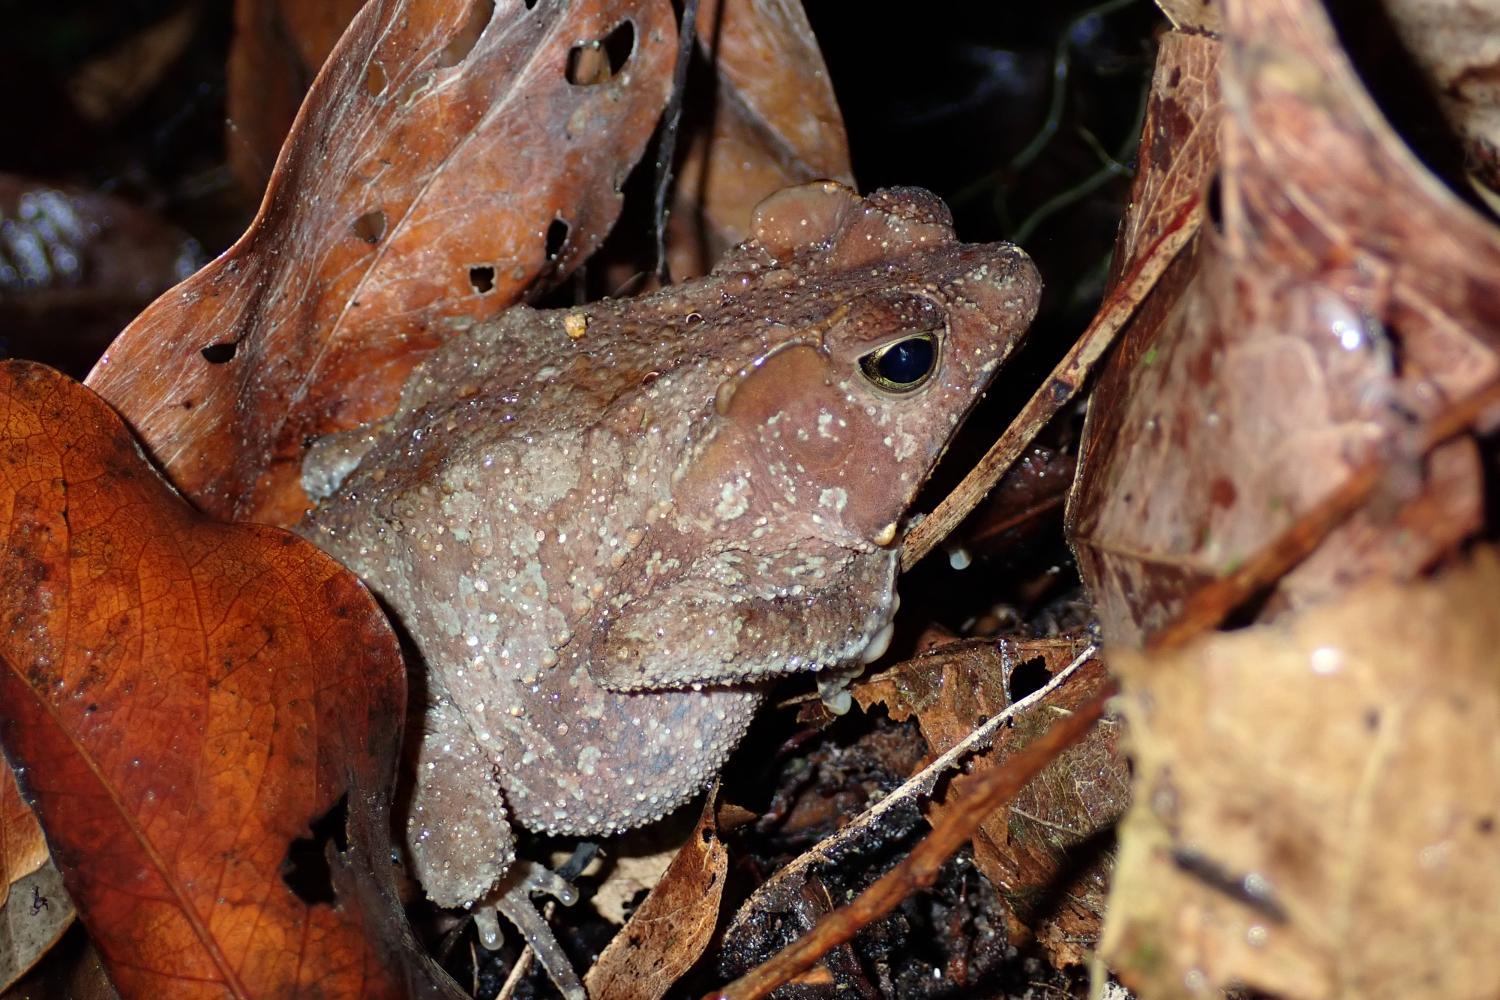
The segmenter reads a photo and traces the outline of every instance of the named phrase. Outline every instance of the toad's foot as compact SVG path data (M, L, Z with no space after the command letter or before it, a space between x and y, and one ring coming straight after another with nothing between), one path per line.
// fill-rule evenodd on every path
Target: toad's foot
M564 905L571 905L578 899L574 886L535 862L521 860L512 865L494 892L484 901L475 905L474 918L481 944L492 950L498 948L502 940L496 913L501 912L518 929L566 1000L586 1000L586 993L576 973L549 926L542 917L531 898L531 892L546 892Z

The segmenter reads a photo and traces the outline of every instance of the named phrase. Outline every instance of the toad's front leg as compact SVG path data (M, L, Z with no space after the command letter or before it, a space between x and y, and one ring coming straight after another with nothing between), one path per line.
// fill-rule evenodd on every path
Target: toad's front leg
M434 903L447 907L472 907L482 943L493 950L501 944L496 912L503 913L522 934L566 1000L584 1000L585 993L574 969L530 898L533 891L547 891L566 905L577 899L571 885L535 863L515 860L514 841L503 795L492 760L475 739L466 721L445 696L430 703L413 757L416 775L408 817L406 839L413 871Z

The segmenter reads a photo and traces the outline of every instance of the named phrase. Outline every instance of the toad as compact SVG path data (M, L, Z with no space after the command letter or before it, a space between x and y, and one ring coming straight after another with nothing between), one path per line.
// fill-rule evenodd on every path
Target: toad
M435 903L476 908L483 938L494 942L496 908L521 928L566 996L582 997L581 985L527 896L547 873L515 860L510 823L550 834L602 836L657 819L704 788L742 735L770 680L797 671L837 671L881 655L889 639L905 513L957 427L1035 314L1041 285L1029 257L1012 245L957 243L945 205L927 191L891 188L866 197L823 181L774 194L757 208L749 240L727 254L708 276L646 296L545 312L522 306L457 331L410 375L397 411L384 423L324 439L304 462L304 485L318 504L298 529L361 576L397 616L425 661L426 710L416 742L406 844L415 873Z

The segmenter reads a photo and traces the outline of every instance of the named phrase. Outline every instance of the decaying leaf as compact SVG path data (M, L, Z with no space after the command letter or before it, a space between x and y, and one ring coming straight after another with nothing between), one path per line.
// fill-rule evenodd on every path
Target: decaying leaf
M1134 314L1134 326L1142 324L1139 313L1161 298L1160 285L1178 286L1182 280L1178 254L1194 240L1202 219L1202 183L1213 166L1214 130L1219 111L1216 90L1210 86L1217 57L1216 43L1209 39L1175 35L1163 43L1153 82L1152 98L1141 143L1141 162L1148 166L1138 174L1132 189L1133 211L1127 215L1112 268L1111 287L1093 320L995 443L949 495L908 533L902 557L903 569L910 569L942 539L948 536L1021 456L1037 435L1079 393L1099 360L1105 356ZM1127 335L1112 364L1117 369L1132 350L1132 337ZM1085 450L1098 442L1098 434L1083 440Z
M69 891L115 982L126 995L385 996L437 995L419 960L405 953L404 923L390 883L387 794L406 688L397 643L376 603L354 577L312 546L276 528L216 523L191 510L150 468L119 418L90 392L40 365L13 362L0 366L0 553L0 737L46 830ZM313 839L312 823L347 801L349 853L335 854Z
M1039 736L1009 758L1004 765L975 775L968 791L901 862L874 881L848 903L820 917L810 931L782 949L772 957L713 994L723 1000L759 1000L778 987L818 971L814 966L842 950L855 935L886 915L918 889L933 885L945 863L973 836L980 822L1021 790L1062 753L1090 731L1103 715L1105 704L1115 690L1112 682L1073 711L1060 716ZM842 833L821 843L765 884L739 912L726 932L726 940L759 921L763 932L777 933L776 920L765 920L766 914L786 912L792 893L823 888L813 873L813 865L828 861L834 852L849 847ZM873 819L882 813L883 802L849 824L868 833L873 827ZM928 785L919 778L907 783L892 799L912 788ZM922 774L941 772L942 765L936 762ZM798 878L782 877L796 869Z
M700 9L696 26L700 48L712 65L714 90L688 138L674 193L672 272L677 279L703 274L724 250L745 238L754 206L776 190L812 180L831 179L854 186L844 125L821 52L799 0L707 0Z
M1496 85L1500 67L1500 9L1493 4L1439 0L1388 0L1383 4L1388 21L1416 63L1447 120L1460 139L1470 177L1488 195L1492 209L1500 197L1500 86Z
M708 795L699 821L656 886L600 956L584 980L591 1000L657 1000L700 958L715 929L728 866L728 852L718 835L715 817L717 790Z
M1292 1000L1340 996L1416 1000L1495 996L1500 988L1500 772L1500 619L1493 610L1500 583L1500 558L1486 548L1469 564L1426 584L1377 584L1269 625L1208 637L1181 651L1153 656L1120 650L1108 657L1124 683L1123 705L1133 766L1134 805L1123 826L1104 945L1107 960L1147 997L1166 998L1237 984Z
M1219 166L1218 131L1223 111L1218 82L1221 44L1213 38L1176 32L1163 37L1157 55L1138 154L1138 167L1112 261L1112 286L1117 289L1129 274L1142 266L1167 237L1182 229L1195 234L1201 219L1200 207L1208 184ZM1169 261L1152 266L1150 273L1160 277Z
M665 99L675 44L674 18L667 0L558 4L372 0L355 19L321 72L284 149L256 221L235 247L158 301L125 330L89 376L89 384L120 410L177 487L209 514L281 524L296 523L308 503L298 480L304 449L319 435L378 419L393 410L406 375L424 354L470 320L492 314L589 255L620 210L620 184L644 147Z
M1316 554L1282 582L1266 614L1324 599L1363 578L1408 578L1455 548L1480 523L1479 468L1472 445L1459 440L1428 456L1411 447L1412 432L1493 386L1500 371L1500 335L1490 290L1500 269L1500 235L1421 167L1378 114L1349 66L1318 3L1228 5L1221 73L1229 112L1221 130L1220 225L1205 230L1164 304L1141 313L1092 403L1084 461L1071 512L1076 550L1110 641L1131 644L1175 617L1186 594L1238 567L1371 462L1391 468L1375 504L1329 536Z
M1126 792L1125 765L1115 751L1118 725L1107 721L1059 757L1015 798L981 823L973 841L975 862L1006 902L1013 942L1036 939L1059 967L1083 961L1097 939L1104 906L1108 861L1097 848L1086 858L1078 852L1105 833L1124 811ZM998 642L957 642L899 665L854 688L854 697L865 710L879 701L899 720L915 716L934 755L946 752L1016 701L1015 692L1029 693L1072 662L1088 643L1066 639L1005 639ZM975 763L974 774L1000 766L1059 716L1071 712L1097 694L1108 681L1101 661L1088 660L1076 676L1018 719L993 751ZM954 781L943 803L931 805L928 821L938 826L946 810L961 799L972 779L964 775ZM1061 872L1081 861L1089 862L1060 883Z
M325 0L313 4L291 0L234 0L235 30L227 61L227 120L226 151L229 169L245 192L256 199L263 191L295 115L310 84L364 0Z
M12 769L0 755L0 993L24 974L53 944L74 920L74 908L63 887L60 873L51 862L42 831L33 812L21 798Z
M1171 20L1175 27L1182 31L1216 33L1222 28L1222 17L1219 5L1212 0L1157 0L1157 5Z
M658 884L680 848L680 844L662 848L647 854L636 854L623 845L628 833L611 843L612 863L604 880L597 888L589 901L596 912L614 926L623 926L636 902Z

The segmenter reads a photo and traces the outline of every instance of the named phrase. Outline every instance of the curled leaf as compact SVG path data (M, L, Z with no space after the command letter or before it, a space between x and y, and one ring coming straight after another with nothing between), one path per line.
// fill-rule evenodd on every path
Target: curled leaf
M22 799L9 763L0 755L0 992L4 991L45 954L74 920L74 908L62 886L60 874L51 861L42 830L33 812Z

